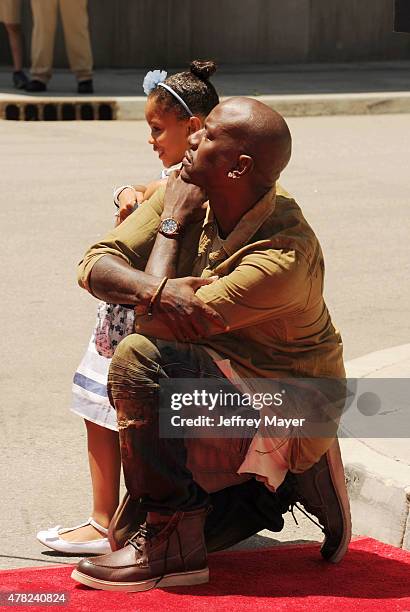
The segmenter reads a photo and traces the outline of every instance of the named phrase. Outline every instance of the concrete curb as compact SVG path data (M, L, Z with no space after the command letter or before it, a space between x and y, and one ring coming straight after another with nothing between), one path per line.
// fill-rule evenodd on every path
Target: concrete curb
M357 534L369 536L386 543L410 550L410 518L409 514L410 496L410 467L403 465L394 460L379 454L374 450L366 446L364 440L341 439L340 444L344 461L347 486L351 505L353 532Z
M383 542L410 550L410 463L390 457L370 446L371 441L364 439L341 439L340 442L344 463L352 514L353 532L362 535L373 537ZM384 370L388 371L388 377L404 376L403 362L410 359L410 344L400 346L375 352L347 363L346 368L349 377L358 378L376 376ZM393 449L395 441L391 440Z
M287 117L320 116L347 115L388 114L410 113L410 92L396 92L391 93L325 94L313 95L259 96L258 99Z
M317 116L410 113L410 92L396 92L374 93L295 95L261 95L256 98L288 117ZM21 107L29 105L39 105L52 104L59 106L66 104L71 104L75 106L106 104L113 108L113 118L121 121L141 120L145 119L144 111L146 98L141 96L130 97L124 96L74 96L70 97L58 96L31 96L11 94L0 94L0 120L6 118L6 108L10 105Z

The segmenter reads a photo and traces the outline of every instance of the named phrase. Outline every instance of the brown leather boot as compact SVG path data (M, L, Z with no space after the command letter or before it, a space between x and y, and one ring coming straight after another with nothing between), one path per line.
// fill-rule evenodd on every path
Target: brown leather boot
M157 587L184 586L205 583L209 581L209 571L207 565L207 555L204 538L204 523L208 509L201 509L188 512L177 511L165 524L143 524L135 534L122 549L109 554L88 559L83 559L71 575L73 579L83 584L97 589L117 591L144 591Z
M210 494L210 502L213 510L208 513L205 524L205 540L208 553L226 549L264 529L277 532L283 529L283 520L280 507L276 500L276 494L269 491L263 484L252 479L244 483ZM146 519L146 513L141 507L140 501L132 499L128 492L118 507L110 523L108 537L112 552L118 550L134 535L138 528Z
M135 500L131 498L128 492L127 492L120 503L110 523L108 531L108 538L112 552L121 549L126 543L136 532L138 528L146 519L146 512L141 509L140 500Z
M336 438L334 443L315 465L301 474L294 474L288 473L284 482L278 489L277 494L283 505L283 509L292 509L300 501L303 505L305 510L317 518L325 535L325 539L321 548L321 555L328 561L335 563L341 561L347 550L351 537L351 521L349 501L346 488L344 472L338 440Z

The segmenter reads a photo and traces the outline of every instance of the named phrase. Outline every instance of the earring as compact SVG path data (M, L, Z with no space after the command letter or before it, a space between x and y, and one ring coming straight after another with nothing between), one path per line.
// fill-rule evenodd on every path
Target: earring
M234 179L238 178L237 174L233 171L229 171L227 174L228 178L230 178Z

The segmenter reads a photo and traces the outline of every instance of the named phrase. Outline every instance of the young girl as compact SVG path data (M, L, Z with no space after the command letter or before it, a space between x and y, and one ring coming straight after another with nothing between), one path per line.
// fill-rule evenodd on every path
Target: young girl
M84 418L87 430L88 455L93 494L93 509L89 519L76 527L62 529L58 526L38 533L37 537L39 541L53 550L81 555L94 554L104 554L110 551L107 534L109 524L118 505L121 462L115 412L108 400L106 387L108 371L111 359L100 355L96 348L94 331L87 350L74 377L72 411ZM118 208L116 215L117 223L123 221L137 206L150 197L161 181L165 181L169 173L179 165L188 146L188 137L201 128L207 115L220 102L215 89L208 79L217 70L214 62L192 61L189 72L181 72L166 78L166 73L158 70L148 73L144 80L144 90L148 97L145 110L146 119L151 130L149 142L165 167L160 180L145 187L137 186L122 186L114 191L114 202ZM130 333L133 329L130 324L126 332Z

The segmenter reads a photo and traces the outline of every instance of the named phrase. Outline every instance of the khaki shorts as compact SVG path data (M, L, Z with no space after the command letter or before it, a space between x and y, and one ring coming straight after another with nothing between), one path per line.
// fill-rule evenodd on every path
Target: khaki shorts
M0 0L0 22L3 22L7 24L19 24L21 21L21 0Z

